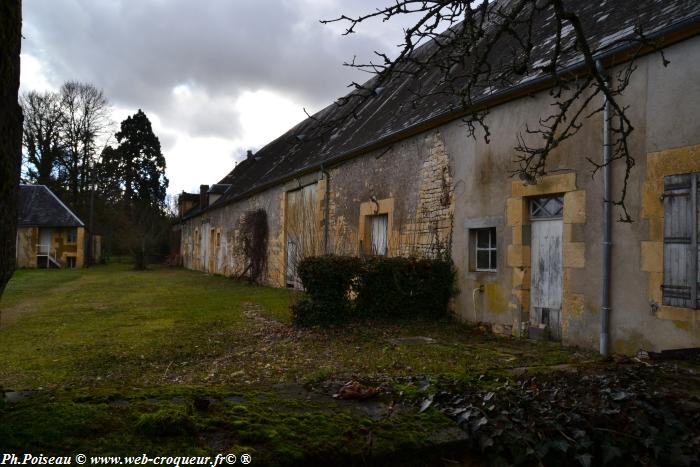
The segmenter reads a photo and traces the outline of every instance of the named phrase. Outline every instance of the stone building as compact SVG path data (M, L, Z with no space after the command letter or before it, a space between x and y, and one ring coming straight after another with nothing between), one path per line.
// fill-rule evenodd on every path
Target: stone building
M590 159L599 160L603 151L603 116L598 113L586 121L582 130L551 153L547 174L532 180L513 179L513 155L518 136L550 112L549 77L530 74L509 88L486 90L472 102L489 110L490 144L479 134L471 138L462 123L463 110L443 94L415 102L411 79L396 78L380 88L356 110L356 118L343 118L344 107L334 103L246 158L213 187L203 186L200 195L181 196L181 261L186 268L233 276L246 272L246 213L263 209L268 218L267 264L262 280L272 286L299 286L294 270L299 257L315 254L451 255L459 272L455 312L462 320L492 323L496 331L517 335L548 330L551 336L568 344L597 348L603 340L616 353L700 346L700 323L698 319L698 186L700 158L700 4L679 0L606 1L581 3L582 15L598 58L614 77L630 54L620 40L637 27L664 48L669 67L654 53L641 56L622 99L635 128L629 146L636 162L628 183L627 203L634 223L611 222L609 330L601 330L601 297L603 293L603 183L599 174L592 178ZM611 167L612 190L620 189L625 166L617 162ZM544 45L549 26L546 17L540 27ZM429 91L432 84L427 77L420 85ZM571 62L569 72L582 64Z
M19 197L16 259L18 268L68 268L83 267L85 262L86 230L84 223L45 185L20 185ZM93 251L97 262L100 258L100 236L93 236Z

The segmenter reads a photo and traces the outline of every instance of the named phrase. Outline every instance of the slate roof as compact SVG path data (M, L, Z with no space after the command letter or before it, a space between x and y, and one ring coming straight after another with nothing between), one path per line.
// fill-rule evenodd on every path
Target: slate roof
M211 194L223 194L230 188L230 184L214 184L209 188L208 193Z
M207 209L214 209L297 176L385 145L408 134L415 129L438 121L443 122L458 118L463 109L454 96L439 93L438 72L430 72L416 78L398 74L385 85L382 93L376 97L368 99L356 113L357 118L346 118L329 132L327 126L322 128L319 122L336 121L350 106L340 106L334 103L294 127L258 151L255 156L242 161L218 183L232 185L223 196ZM569 7L577 10L596 56L604 59L631 47L623 40L633 36L636 27L640 27L647 38L652 39L679 30L700 24L700 0L608 0L588 1L570 0ZM472 98L473 103L485 103L540 86L549 80L549 76L538 70L502 87L482 87ZM545 12L535 17L533 49L530 63L532 67L546 65L553 44L555 30L551 12ZM493 64L512 60L511 49L504 43L490 56ZM560 61L562 71L572 71L583 65L578 56L568 56ZM428 54L434 51L435 44L428 43L416 50L415 54ZM427 99L415 100L415 90L419 84L423 95L438 92ZM563 30L565 40L574 41L573 27ZM193 208L188 217L196 216L202 210ZM374 78L364 84L366 88L371 89Z
M53 192L43 185L20 185L18 209L18 227L75 227L84 226L84 224Z

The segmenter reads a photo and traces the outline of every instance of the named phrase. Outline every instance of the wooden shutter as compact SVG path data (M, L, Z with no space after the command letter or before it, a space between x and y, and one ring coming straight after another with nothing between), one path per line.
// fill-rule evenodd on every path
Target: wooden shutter
M688 308L697 308L698 250L697 233L698 227L697 174L684 174L664 177L664 269L663 292L663 304L672 306Z

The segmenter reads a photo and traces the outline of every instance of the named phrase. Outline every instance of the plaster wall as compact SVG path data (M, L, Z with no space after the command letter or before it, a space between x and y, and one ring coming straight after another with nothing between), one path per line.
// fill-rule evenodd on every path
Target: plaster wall
M538 125L539 119L547 116L552 101L546 91L492 108L487 121L492 135L487 145L481 133L472 139L458 120L326 169L330 176L311 174L186 221L182 227L181 253L185 267L228 275L239 274L244 263L240 248L240 221L247 210L262 208L268 212L269 231L267 284L284 286L285 242L285 203L287 191L312 183L316 183L320 239L327 224L328 242L323 251L336 254L363 254L367 239L365 216L386 213L389 219L389 255L434 255L450 250L459 274L455 313L463 320L494 323L496 331L519 335L529 318L530 266L530 228L528 201L533 196L563 195L563 300L561 318L563 343L598 348L600 321L602 214L602 178L587 159L600 160L602 152L602 114L590 117L577 135L558 147L548 158L547 174L531 186L512 178L517 136ZM659 232L663 232L663 212L659 213L658 188L665 174L700 170L700 38L693 38L664 50L671 64L665 69L658 54L641 58L621 103L629 106L628 114L635 128L629 147L636 163L628 180L626 204L634 223L613 222L611 345L615 353L700 346L700 330L695 310L675 311L656 307L660 279ZM469 269L469 229L496 227L498 256L496 272L477 272ZM612 165L612 193L619 198L625 166L620 160ZM209 235L209 256L205 265L201 259L202 235ZM220 232L219 244L210 241ZM613 221L622 213L615 207ZM328 189L328 217L325 212Z
M492 108L488 121L492 134L491 143L487 145L482 138L470 139L456 121L442 128L453 167L455 202L455 227L453 237L453 257L460 272L460 294L457 300L457 311L463 319L497 323L497 328L507 333L519 334L521 322L529 317L529 226L527 204L528 196L564 194L564 292L562 312L563 342L597 349L600 329L600 296L602 283L602 175L591 176L593 167L586 159L600 160L602 152L602 117L598 115L588 119L579 134L556 149L549 161L548 174L532 187L511 178L517 134L525 132L526 126L535 127L540 117L545 117L551 100L546 92ZM659 170L649 170L647 160L654 161L654 168L663 166L666 174L700 170L700 150L693 149L700 141L699 113L700 95L700 39L695 38L665 49L671 64L665 69L659 57L652 55L642 58L622 99L634 126L630 149L636 163L628 182L626 203L634 223L615 222L622 213L617 207L613 211L612 309L610 325L612 350L631 354L642 348L653 350L699 346L700 341L695 310L665 315L655 312L660 282L658 232L663 232L658 195L652 203L654 191L663 180ZM498 232L498 273L476 273L468 269L469 228L482 222L496 227ZM612 192L616 200L623 185L624 162L613 163ZM643 194L653 206L646 214ZM656 245L648 245L650 235L655 235ZM471 292L482 284L485 292ZM663 152L675 147L675 153Z

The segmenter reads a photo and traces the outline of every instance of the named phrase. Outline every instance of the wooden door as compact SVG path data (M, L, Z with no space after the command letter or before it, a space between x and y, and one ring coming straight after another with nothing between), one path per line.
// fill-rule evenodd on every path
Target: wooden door
M317 200L316 194L317 188L316 183L287 193L285 214L286 234L286 285L290 287L301 288L302 284L298 277L297 266L303 258L320 254L319 246Z
M203 272L209 272L209 241L210 243L209 234L209 228L208 223L205 223L200 230L201 231L200 242L200 260Z
M563 224L561 219L545 219L533 220L532 224L531 249L531 288L530 292L531 302L531 323L536 326L544 325L548 327L551 337L555 339L561 339L561 330L560 317L563 287L563 256L562 252Z

